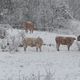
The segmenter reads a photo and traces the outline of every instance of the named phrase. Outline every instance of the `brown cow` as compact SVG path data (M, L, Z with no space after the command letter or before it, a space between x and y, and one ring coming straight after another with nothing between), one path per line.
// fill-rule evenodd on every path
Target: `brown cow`
M28 46L32 47L36 47L36 51L38 51L39 48L41 52L41 48L43 44L43 42L42 38L38 37L39 38L25 38L23 39L23 43L24 51L26 51L26 49Z
M27 22L23 22L23 26L27 33L29 29L30 33L33 33L34 27L34 23L30 21L25 21Z
M74 40L76 40L76 38L72 37L67 37L57 36L55 39L56 43L57 51L59 51L60 44L65 45L67 45L68 49L69 52L69 50L71 45L73 44Z

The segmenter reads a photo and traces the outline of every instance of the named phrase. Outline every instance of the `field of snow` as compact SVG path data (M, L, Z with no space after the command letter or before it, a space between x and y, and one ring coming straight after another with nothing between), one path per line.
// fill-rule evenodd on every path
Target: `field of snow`
M80 52L79 52L76 44L76 40L74 43L71 47L71 49L72 50L68 51L66 46L61 46L60 49L59 53L56 49L55 42L55 38L57 35L61 35L63 34L59 34L47 32L34 31L34 33L33 34L27 33L26 36L31 37L38 37L38 36L42 38L45 44L46 44L48 45L43 45L42 50L42 52L36 52L36 49L34 48L28 47L26 52L24 52L23 48L19 48L19 52L12 53L6 52L2 52L0 49L0 80L80 80ZM18 33L16 29L12 31L9 31L9 33L13 35ZM62 35L65 36L75 36L73 35ZM50 47L49 44L52 44ZM47 77L49 78L46 78Z

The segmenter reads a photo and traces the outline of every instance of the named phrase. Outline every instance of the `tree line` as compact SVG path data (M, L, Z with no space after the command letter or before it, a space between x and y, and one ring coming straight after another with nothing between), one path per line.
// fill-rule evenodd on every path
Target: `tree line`
M78 0L74 1L76 0L1 0L0 3L0 23L8 23L12 25L16 24L15 25L15 27L19 27L18 25L24 21L29 20L33 21L36 27L40 29L45 29L43 30L49 29L47 30L52 29L50 30L57 28L70 28L68 27L69 23L69 20L75 18L79 20L80 19L79 14L80 16L79 12L80 12L79 4L80 6L80 1Z

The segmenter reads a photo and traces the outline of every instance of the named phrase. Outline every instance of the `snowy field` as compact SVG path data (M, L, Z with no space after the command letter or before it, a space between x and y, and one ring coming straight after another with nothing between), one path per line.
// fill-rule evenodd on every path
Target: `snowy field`
M0 80L80 80L80 52L79 52L76 44L76 40L74 43L71 47L71 49L72 50L68 51L66 46L61 46L60 49L59 53L56 49L55 41L55 37L58 35L62 35L63 34L59 34L47 32L42 32L38 31L40 32L35 31L35 32L32 33L34 34L27 33L26 36L32 37L36 37L40 36L47 45L43 45L42 50L42 52L36 52L35 46L34 48L28 47L25 53L23 49L24 48L19 48L19 52L12 53L6 52L2 52L0 49ZM10 35L12 32L12 35L16 34L17 30L16 29L12 31L9 31ZM75 36L73 35L63 35L66 36ZM49 44L52 44L50 47Z

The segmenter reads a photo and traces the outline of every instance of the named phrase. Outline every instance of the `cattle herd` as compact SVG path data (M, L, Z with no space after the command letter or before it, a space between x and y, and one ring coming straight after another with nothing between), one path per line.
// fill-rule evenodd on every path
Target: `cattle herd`
M39 37L35 38L33 38L29 37L31 38L27 37L23 39L23 43L24 51L26 51L26 49L28 46L32 47L36 47L36 51L38 51L39 48L40 52L43 44L43 39ZM67 45L68 49L68 51L69 51L72 44L73 44L74 40L76 40L76 38L74 37L69 37L57 36L55 39L57 51L59 51L60 44L61 45Z
M44 45L44 43L43 39L39 37L35 38L31 37L30 37L23 38L23 42L22 40L23 46L21 46L25 49L23 50L26 51L26 49L28 46L32 47L36 47L36 51L41 51L42 51L41 47L42 49L42 45ZM69 52L70 48L72 45L75 39L76 41L76 38L74 37L69 37L61 36L57 36L55 37L56 47L57 51L59 51L60 44L61 45L66 45L68 49ZM77 39L77 43L79 51L80 51L80 42L79 44L80 40L80 36L78 36ZM38 50L38 49L39 49L40 50Z
M15 51L18 51L18 49L17 49L18 47L23 47L25 52L26 51L26 49L29 45L30 47L35 47L36 48L36 51L42 51L42 45L44 45L44 42L43 39L41 37L33 38L33 37L22 37L22 41L21 42L22 44L20 44L20 42L17 43L17 41L15 45L17 45L17 46L13 47L12 49L11 46L13 46L14 43L15 43L14 38L13 41L12 41L13 43L11 43L13 45L9 46L10 44L8 41L7 46L9 46L10 50L12 50L13 48L15 48ZM68 36L66 37L66 36L57 36L55 37L56 48L58 52L60 50L59 47L60 47L60 45L66 45L68 49L69 52L70 48L74 42L75 40L77 41L77 45L80 52L80 35L79 36L77 36L77 39L75 37L69 37ZM27 32L30 31L30 33L33 33L34 30L34 23L30 21L27 21L27 22L23 22L23 24L22 25L25 31Z
M57 36L55 39L57 51L59 51L60 44L61 45L66 45L68 47L68 51L69 51L72 44L73 44L74 40L76 40L76 38L74 37L67 37L63 36L65 37L61 36ZM40 48L40 52L41 50L41 49L43 41L40 37L40 40L37 42L36 43L37 39L29 38L25 40L26 45L25 43L24 46L24 50L26 50L26 47L29 46L33 47L36 46L36 50L38 51L37 48ZM33 34L34 26L33 22L29 21L28 21L23 24L25 25L23 25L26 32L29 30L31 34L32 32ZM80 42L80 36L78 36L77 39L77 44L80 51L80 45L79 40ZM40 44L37 44L38 43ZM35 45L34 46L34 44L35 44ZM39 45L40 45L40 46L39 47Z

